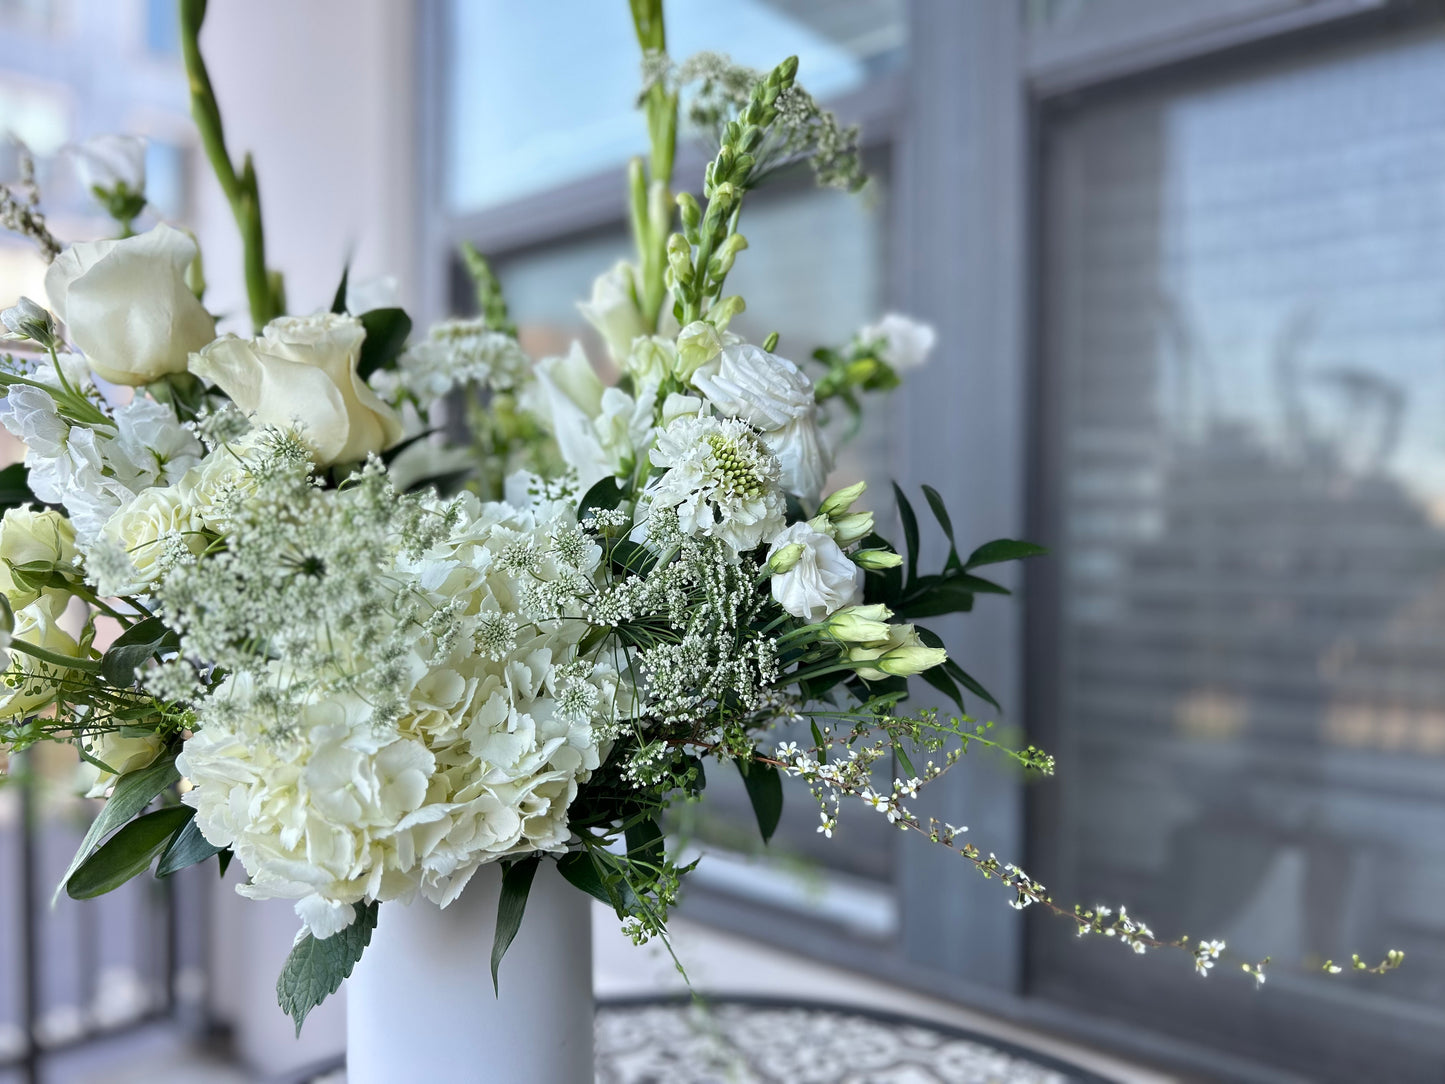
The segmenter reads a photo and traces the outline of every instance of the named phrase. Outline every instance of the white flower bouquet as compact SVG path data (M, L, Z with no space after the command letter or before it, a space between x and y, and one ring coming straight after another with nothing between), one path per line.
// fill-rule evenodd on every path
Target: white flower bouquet
M901 548L878 534L860 483L826 493L832 462L826 412L894 386L934 345L927 327L890 315L842 349L817 351L813 375L780 354L776 336L754 345L728 330L744 301L725 292L747 194L776 167L807 158L823 184L860 186L855 132L841 128L796 84L794 59L760 75L708 55L675 67L664 56L660 4L635 0L653 155L628 175L637 258L602 275L582 311L601 333L621 380L606 387L581 349L533 363L520 348L498 284L479 255L467 249L482 315L441 324L408 345L411 321L397 308L350 313L345 278L330 313L286 316L280 276L266 266L255 169L233 166L197 43L205 3L182 0L183 42L201 135L244 238L252 336L215 333L191 236L164 224L131 236L143 179L97 181L94 191L121 224L121 238L61 246L48 232L32 187L4 191L0 216L50 257L47 310L25 299L2 315L17 352L3 358L0 421L28 447L24 464L6 470L0 556L6 658L0 736L15 753L42 739L70 742L95 772L91 794L108 798L60 884L72 897L94 897L149 869L160 877L213 857L245 867L244 896L292 899L305 931L277 990L296 1023L351 971L385 902L421 897L446 907L485 863L504 867L494 966L515 932L539 862L612 907L636 941L662 935L684 874L666 845L664 811L701 793L708 759L741 771L764 839L778 826L785 774L805 781L830 836L845 798L951 849L1011 889L1015 906L1037 903L1138 950L1164 944L1122 909L1062 910L1032 878L961 839L963 829L916 816L906 804L978 743L1047 774L1053 760L1036 749L1006 750L968 717L900 709L915 675L955 703L991 699L920 622L969 609L978 593L1008 593L980 570L1041 551L1008 539L960 552L942 499L924 489L949 554L937 572L919 569L920 523L900 490ZM698 198L671 186L681 116L717 141ZM471 443L448 445L440 419L467 408ZM1207 971L1222 945L1175 941ZM802 722L812 742L777 741L775 726ZM305 952L308 941L335 938L337 952Z

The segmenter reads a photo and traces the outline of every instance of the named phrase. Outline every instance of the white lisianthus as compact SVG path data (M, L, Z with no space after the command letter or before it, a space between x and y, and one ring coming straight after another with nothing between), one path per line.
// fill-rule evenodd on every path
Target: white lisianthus
M648 334L637 300L636 271L626 260L620 260L607 272L594 279L590 301L578 303L578 309L601 335L613 360L620 365L625 364L636 338Z
M747 552L781 531L785 524L786 502L778 483L779 465L749 426L735 419L681 415L660 433L651 454L652 464L666 471L647 486L639 500L638 537L646 537L648 517L663 509L675 510L682 533L690 536L700 534L720 538L738 552Z
M792 362L746 342L723 345L716 358L700 367L692 376L692 382L722 414L743 419L761 432L763 442L779 461L783 489L809 500L817 498L832 467L832 457L817 423L813 382Z
M882 360L899 375L920 367L926 363L936 343L936 333L933 327L898 313L888 313L877 323L863 328L858 335L864 343L882 343Z
M119 731L106 731L94 735L87 747L87 751L91 757L113 769L112 773L88 764L94 774L85 793L86 797L97 798L104 797L105 793L118 777L148 766L159 756L164 747L164 741L157 735L143 732L123 733Z
M806 522L801 521L793 524L774 538L769 549L770 556L791 545L802 546L797 561L787 571L772 575L771 594L786 612L810 622L820 621L836 611L858 601L861 594L862 572L832 538L816 530Z
M76 243L61 253L49 267L44 283L52 310L67 324L71 341L84 353L95 373L114 384L141 385L186 369L188 356L215 338L214 321L187 284L185 273L198 254L196 243L184 233L163 224L129 238Z
M143 194L146 183L146 141L139 136L116 134L103 134L67 147L81 186L88 192L97 189L108 192L123 184L131 193Z
M187 501L182 486L157 486L145 490L114 514L102 529L101 539L125 550L135 574L134 580L124 584L103 584L100 589L111 595L132 594L142 590L176 564L189 561L206 549L207 539L202 533L203 524Z
M402 423L393 410L363 381L356 370L366 332L360 321L352 317L328 313L302 317L281 317L268 324L260 339L244 340L230 334L215 340L191 358L190 371L218 386L261 426L296 427L314 451L318 466L357 461L393 445L402 435Z
M52 509L33 509L27 505L7 510L0 522L0 589L11 607L18 610L40 597L41 588L20 581L29 579L28 575L43 579L56 572L67 579L78 580L79 574L75 564L77 554L74 528L66 517Z

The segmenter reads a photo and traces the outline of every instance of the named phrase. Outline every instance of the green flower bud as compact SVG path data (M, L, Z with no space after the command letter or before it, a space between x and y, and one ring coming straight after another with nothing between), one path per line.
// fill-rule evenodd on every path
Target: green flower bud
M767 570L772 575L778 575L785 574L793 570L799 562L805 550L805 546L801 543L794 542L783 546L768 559Z
M682 224L686 230L692 231L697 229L701 221L701 209L695 197L689 192L685 191L677 195L676 201Z
M829 616L824 623L833 638L843 643L864 644L886 641L892 626L887 622L893 613L883 604L848 606Z
M849 514L833 518L833 537L841 547L857 541L871 533L874 527L874 516L872 511Z
M746 306L743 297L732 295L718 301L712 305L705 317L706 321L711 324L720 332L726 329L732 318L745 310Z
M860 481L852 485L835 492L825 499L819 509L819 514L824 516L833 517L846 513L851 506L866 490L866 482Z
M847 654L848 660L857 664L856 671L864 680L877 681L889 676L907 677L939 665L947 660L947 651L941 648L930 648L923 645L913 625L889 625L886 640L851 648Z
M679 283L690 283L694 277L691 248L686 239L679 234L671 234L667 246L668 267Z
M862 568L875 571L899 567L902 563L902 557L893 551L881 549L860 550L852 555L852 559Z

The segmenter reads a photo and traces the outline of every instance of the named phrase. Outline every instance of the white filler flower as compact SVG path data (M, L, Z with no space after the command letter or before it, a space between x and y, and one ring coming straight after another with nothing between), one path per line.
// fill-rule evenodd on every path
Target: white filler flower
M799 544L802 548L796 563L788 571L774 574L771 579L771 591L774 598L788 613L811 622L817 622L840 609L858 602L861 596L863 572L831 537L814 529L807 521L798 521L776 536L769 549L770 557L788 545Z

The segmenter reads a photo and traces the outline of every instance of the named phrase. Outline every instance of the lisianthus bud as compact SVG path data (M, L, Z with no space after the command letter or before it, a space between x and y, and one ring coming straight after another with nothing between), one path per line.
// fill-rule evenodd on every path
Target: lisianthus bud
M881 549L860 550L852 555L853 560L861 567L868 570L876 571L899 567L902 562L902 556L890 550Z
M839 610L826 619L825 625L833 638L843 643L864 644L886 640L892 627L888 622L893 613L883 604L849 606Z
M802 543L794 542L785 545L772 554L768 560L767 569L770 574L775 575L785 574L791 571L796 567L803 555L805 547Z
M922 643L913 625L890 625L886 641L851 648L848 653L849 660L859 664L856 668L858 675L866 680L875 681L890 676L910 676L940 665L947 660L947 651L941 648L929 648Z
M49 349L55 345L55 335L54 318L48 311L27 297L22 296L15 305L0 312L0 323L6 330L5 338L33 340L45 349Z
M860 512L833 518L833 536L839 545L846 546L872 533L874 525L874 517L872 512Z
M819 509L819 515L833 517L846 513L851 506L866 491L866 482L860 481L850 486L836 491L824 500Z

